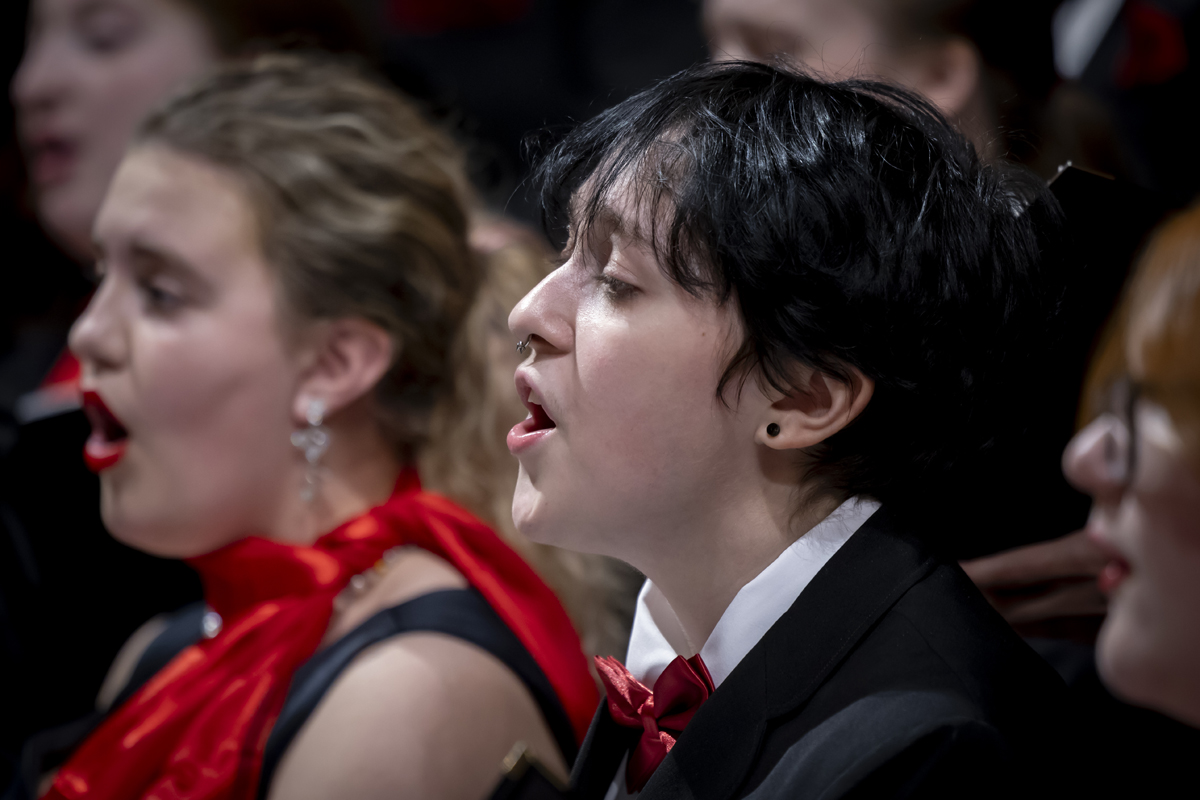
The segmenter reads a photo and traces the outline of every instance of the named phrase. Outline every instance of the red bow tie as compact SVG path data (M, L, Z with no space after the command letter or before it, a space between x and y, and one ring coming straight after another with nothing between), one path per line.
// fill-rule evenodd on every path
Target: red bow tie
M620 725L644 729L639 742L629 755L626 772L626 786L629 793L640 791L674 744L698 708L715 690L712 679L699 654L688 659L678 656L669 664L656 681L652 691L633 677L626 667L614 658L595 657L596 666L607 693L608 708L613 719Z

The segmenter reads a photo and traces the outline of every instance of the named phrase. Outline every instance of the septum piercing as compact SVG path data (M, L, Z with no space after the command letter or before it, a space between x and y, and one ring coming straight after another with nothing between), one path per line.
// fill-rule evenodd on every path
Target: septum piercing
M528 348L532 336L528 336L523 340L518 342L516 346L516 352L523 355Z

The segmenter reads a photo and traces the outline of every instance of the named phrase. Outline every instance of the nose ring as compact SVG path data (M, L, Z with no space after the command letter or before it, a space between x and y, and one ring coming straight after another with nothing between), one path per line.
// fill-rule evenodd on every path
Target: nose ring
M531 339L531 335L524 340L517 342L516 349L517 353L523 355L528 348Z

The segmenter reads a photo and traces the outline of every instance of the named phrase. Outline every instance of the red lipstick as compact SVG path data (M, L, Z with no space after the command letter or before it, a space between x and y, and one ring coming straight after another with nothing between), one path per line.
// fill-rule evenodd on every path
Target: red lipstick
M1088 538L1109 560L1097 577L1097 583L1099 590L1107 596L1111 596L1117 589L1131 574L1131 566L1122 553L1093 528L1089 527L1087 531Z
M124 455L128 441L128 432L115 415L111 412L97 393L93 391L84 391L83 396L83 409L92 427L92 432L85 444L83 454L86 465L91 471L98 473L116 464Z

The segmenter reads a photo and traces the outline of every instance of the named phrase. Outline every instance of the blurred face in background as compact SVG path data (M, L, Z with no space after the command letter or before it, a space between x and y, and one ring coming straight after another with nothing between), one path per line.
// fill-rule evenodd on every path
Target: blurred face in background
M92 225L109 183L135 129L149 110L182 81L196 74L214 62L217 53L206 26L195 12L175 0L32 0L26 52L11 86L19 131L40 218L50 234L77 259L89 260Z
M991 146L986 133L995 124L983 90L983 65L976 47L967 39L945 32L914 33L902 25L903 8L889 8L889 0L704 0L703 23L708 36L710 55L716 61L737 59L771 63L780 57L826 79L875 78L893 82L922 94L956 124L986 154Z
M747 60L768 62L779 55L829 78L846 78L851 76L881 74L886 70L888 53L884 44L884 33L873 16L867 13L859 3L842 0L705 0L703 15L713 60Z
M81 361L85 408L94 429L85 452L101 479L101 509L105 524L118 540L157 555L185 557L208 552L245 536L271 530L281 511L297 496L303 479L302 460L290 443L303 354L281 320L278 280L262 253L256 211L237 174L155 144L133 148L121 164L97 219L95 236L102 279L92 301L71 332L70 347Z
M1178 428L1162 405L1143 399L1132 408L1135 434L1131 442L1127 425L1112 414L1103 415L1075 437L1065 454L1066 473L1075 485L1095 498L1086 533L1111 559L1100 578L1100 587L1110 595L1109 611L1097 644L1098 667L1106 683L1118 694L1135 703L1163 711L1194 725L1200 725L1200 479ZM1124 456L1133 447L1132 479L1124 486Z
M1127 334L1099 354L1100 370L1118 374L1111 390L1097 392L1099 417L1074 438L1064 454L1064 469L1072 484L1094 497L1086 533L1111 560L1100 577L1100 587L1110 595L1109 611L1097 642L1097 663L1102 678L1118 695L1200 727L1200 356L1195 345L1200 331L1200 210L1182 214L1153 240L1129 290Z

